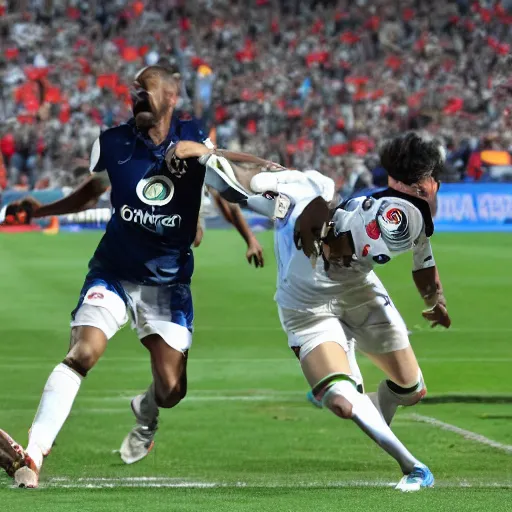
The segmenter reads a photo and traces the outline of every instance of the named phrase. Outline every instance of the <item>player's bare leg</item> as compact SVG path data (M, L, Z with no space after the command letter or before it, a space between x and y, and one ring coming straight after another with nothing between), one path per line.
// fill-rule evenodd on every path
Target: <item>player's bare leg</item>
M389 378L381 382L377 392L368 394L378 409L379 409L386 422L390 425L398 406L411 406L416 404L426 395L427 391L424 380L412 347L408 346L406 348L386 353L376 354L366 353L367 357L373 361Z
M65 359L51 373L46 383L36 415L29 433L29 442L26 450L22 450L20 446L9 438L4 432L0 432L0 450L2 454L0 458L0 466L13 476L17 486L32 488L37 487L39 474L44 457L48 455L56 438L68 416L83 379L105 351L107 344L107 338L101 330L94 327L82 326L73 328L71 334L70 349ZM10 443L12 450L6 448Z
M150 452L154 445L154 438L157 431L159 408L173 408L185 397L187 390L187 377L186 373L187 359L186 354L172 348L158 334L152 334L141 341L150 352L153 377L153 382L145 393L136 397L132 401L132 409L135 415L137 423L124 440L120 450L120 454L123 461L128 464L134 463L142 459Z
M305 376L312 388L317 399L321 399L324 405L340 418L352 420L372 439L396 460L405 476L399 485L401 490L418 490L422 487L433 485L433 478L429 470L414 457L397 438L386 423L368 396L358 392L351 371L349 362L344 349L340 344L333 342L326 342L316 347L301 360L301 365Z

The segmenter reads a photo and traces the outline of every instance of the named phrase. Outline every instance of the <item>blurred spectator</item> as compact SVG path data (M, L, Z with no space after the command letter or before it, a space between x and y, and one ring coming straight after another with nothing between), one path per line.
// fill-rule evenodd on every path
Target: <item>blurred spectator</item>
M448 0L441 2L426 0L280 0L197 0L135 0L32 0L0 2L0 119L4 128L0 143L11 186L25 181L30 188L39 183L72 186L78 178L72 170L84 165L91 144L100 130L124 121L130 116L129 86L136 70L159 62L180 73L182 93L178 107L200 117L219 145L258 153L291 167L319 169L335 179L341 191L386 182L375 153L381 140L407 129L428 129L449 147L444 179L451 181L490 175L477 160L483 148L480 138L496 132L493 149L510 152L512 141L512 89L510 44L512 40L512 2L508 0Z

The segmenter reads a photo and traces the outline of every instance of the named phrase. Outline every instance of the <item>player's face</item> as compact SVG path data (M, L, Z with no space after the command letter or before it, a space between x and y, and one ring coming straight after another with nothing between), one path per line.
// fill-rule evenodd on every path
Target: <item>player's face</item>
M176 104L177 98L176 91L171 87L157 75L149 73L143 73L133 82L132 100L133 111L137 127L141 130L148 130L155 126L166 114L171 113Z

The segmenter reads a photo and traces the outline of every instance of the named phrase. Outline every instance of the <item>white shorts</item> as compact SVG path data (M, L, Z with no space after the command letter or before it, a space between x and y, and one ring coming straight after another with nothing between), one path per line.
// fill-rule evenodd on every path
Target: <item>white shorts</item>
M288 343L291 349L299 350L301 360L310 352L319 345L325 342L337 342L348 352L348 339L354 338L356 343L356 349L364 353L379 354L393 352L410 346L406 325L390 299L386 296L378 296L371 302L348 310L341 307L338 301L334 300L320 307L304 310L292 310L279 307L279 315L282 326L288 336Z
M140 340L152 334L159 334L169 346L181 352L185 352L190 349L192 342L192 323L193 315L192 302L189 285L155 286L145 286L121 281L121 285L123 289L126 301L110 287L99 283L83 289L78 308L74 311L71 327L84 326L92 326L101 329L110 340L131 318L131 327L135 329Z

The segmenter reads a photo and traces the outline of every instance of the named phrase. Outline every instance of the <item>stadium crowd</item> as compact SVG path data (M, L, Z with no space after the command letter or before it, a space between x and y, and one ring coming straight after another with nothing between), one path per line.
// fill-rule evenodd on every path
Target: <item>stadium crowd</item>
M0 151L0 187L25 187L72 186L86 173L89 150L100 130L130 118L129 84L133 76L143 65L160 64L172 67L181 77L180 111L197 115L222 147L256 153L295 168L315 168L337 180L340 191L381 183L385 176L375 152L381 140L407 129L426 129L443 140L449 151L444 180L449 181L483 179L487 168L481 150L486 150L491 164L509 165L512 148L512 59L512 1L347 0L113 0L108 2L73 0L0 1Z

